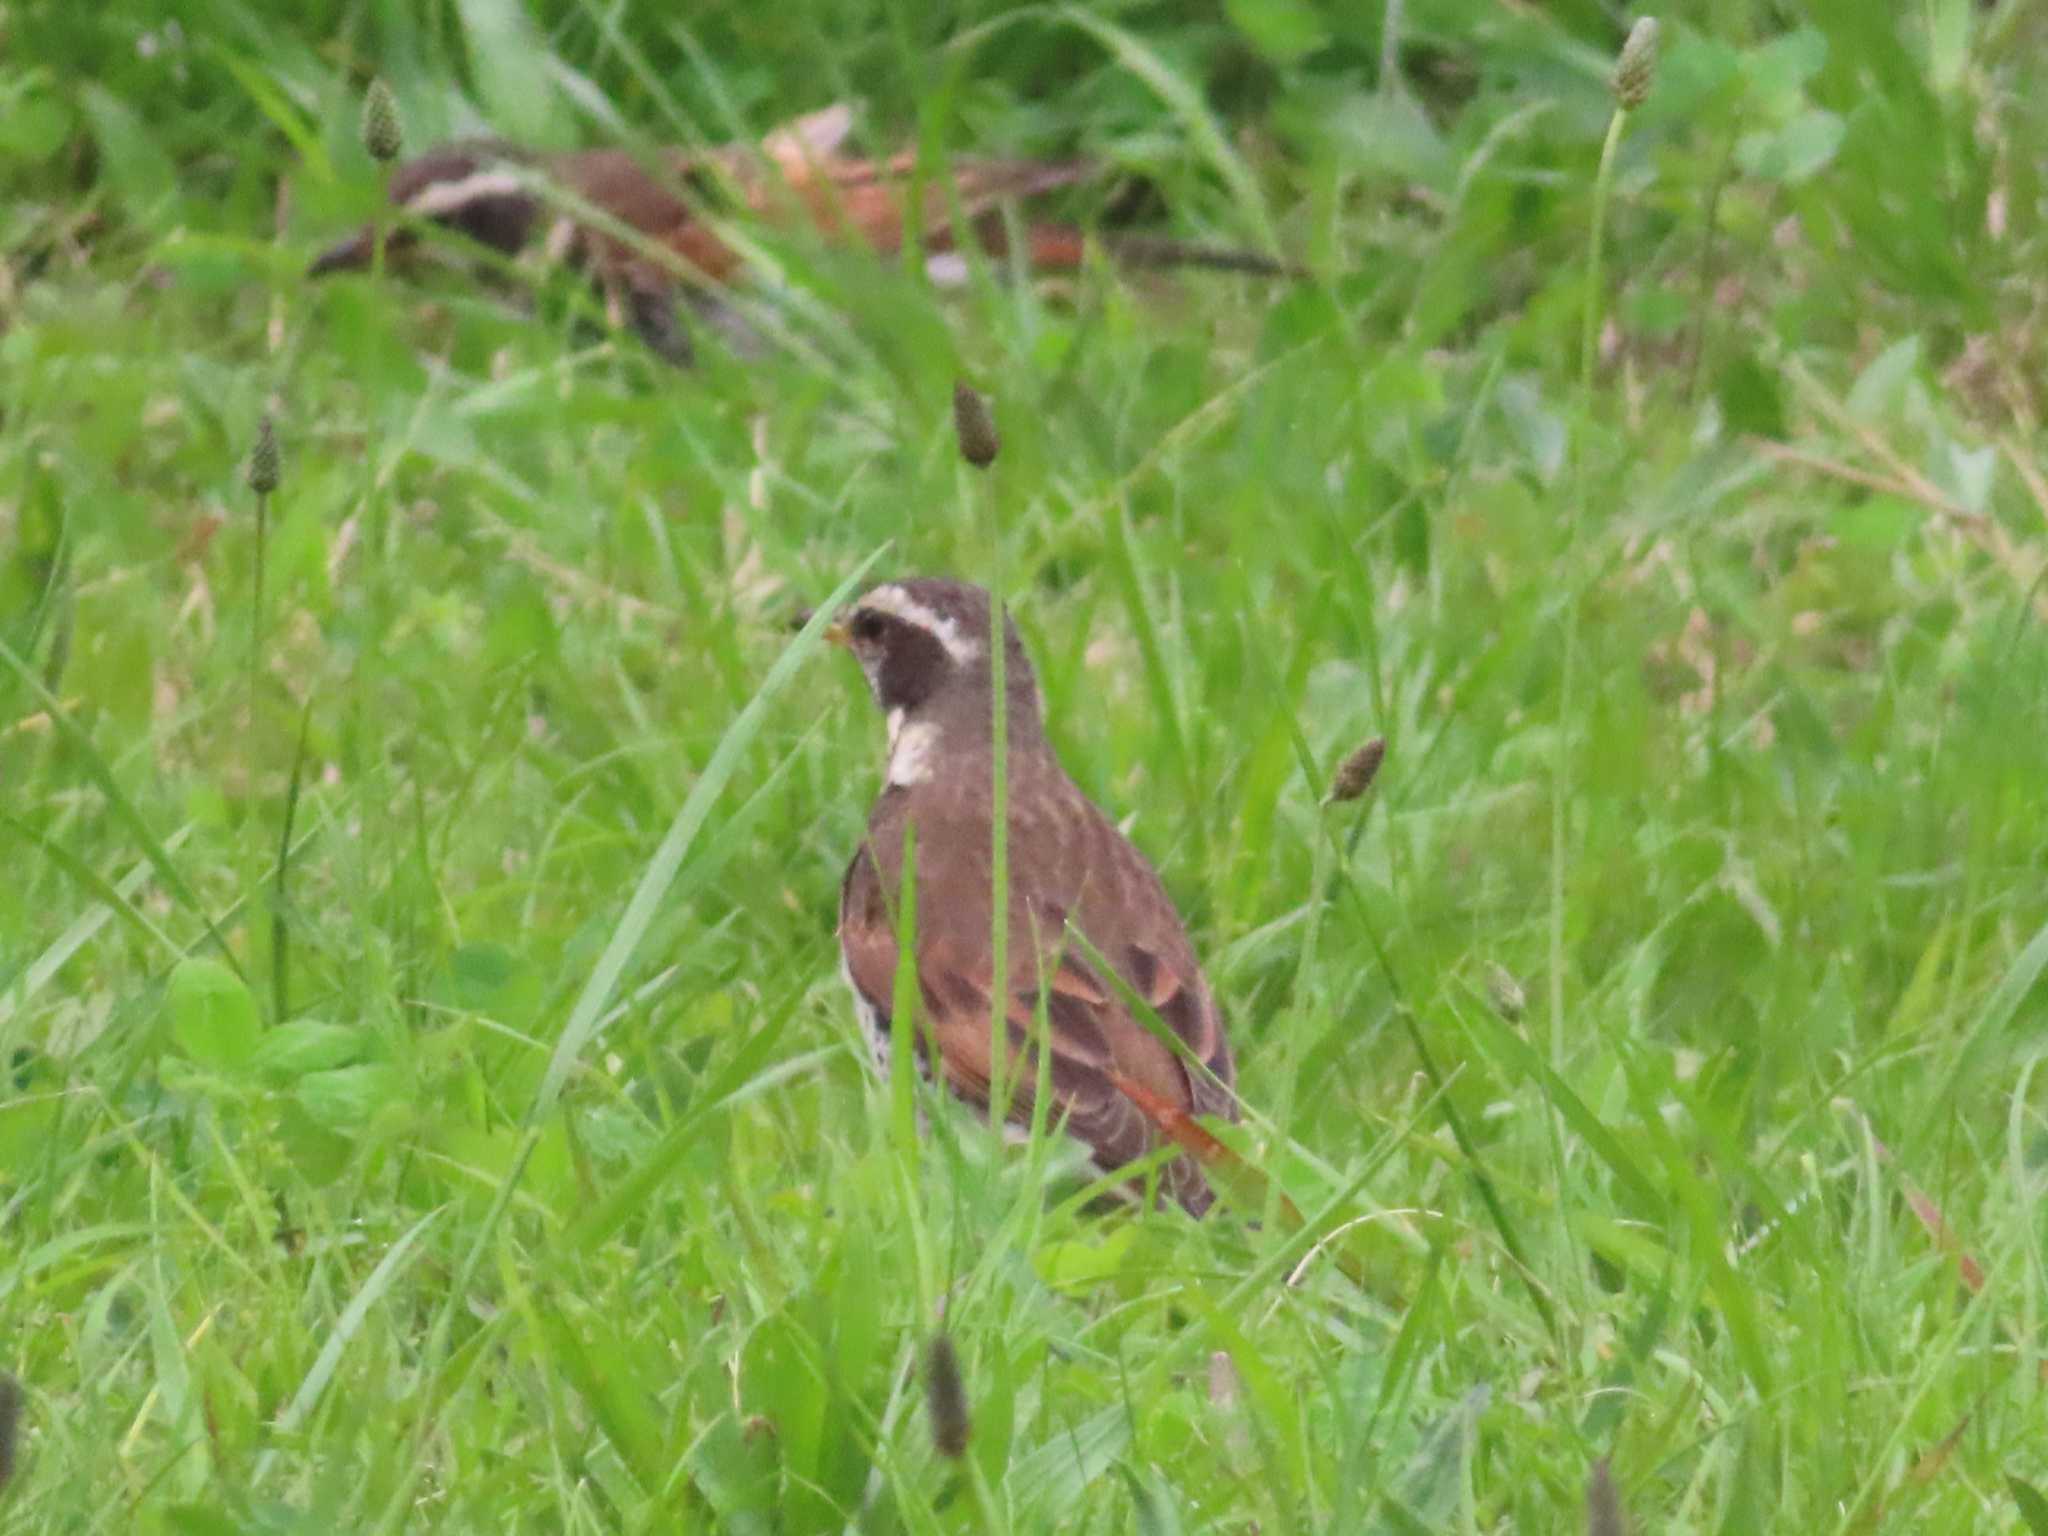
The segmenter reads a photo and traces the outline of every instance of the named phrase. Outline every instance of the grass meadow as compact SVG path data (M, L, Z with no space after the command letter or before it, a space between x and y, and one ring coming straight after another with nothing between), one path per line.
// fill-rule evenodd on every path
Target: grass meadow
M1609 77L1631 17L1597 0L1130 0L1088 5L822 0L670 7L589 0L14 0L0 18L0 1362L24 1397L0 1532L239 1532L2048 1533L2048 341L2048 11L2032 0L1704 0L1665 14L1655 89L1620 117ZM866 572L1000 578L1037 662L1062 758L1160 866L1229 1015L1241 1073L1243 1195L1203 1220L1105 1205L1055 1145L1010 1150L948 1113L924 1135L872 1074L836 972L836 890L880 777L882 729L852 664L788 621ZM373 76L395 89L409 149L483 126L548 145L746 140L834 99L859 100L862 149L1101 155L1115 170L1057 206L1298 257L1305 282L1087 270L1032 283L985 262L950 296L904 265L767 233L742 305L768 344L667 368L563 277L516 290L450 269L305 281L307 257L378 203L357 120ZM972 1420L964 1457L935 1449L923 1362L943 1325ZM992 397L1004 449L981 477L956 460L948 400L962 378ZM1374 734L1388 754L1366 800L1323 804L1335 765ZM282 478L259 500L245 471L268 412Z

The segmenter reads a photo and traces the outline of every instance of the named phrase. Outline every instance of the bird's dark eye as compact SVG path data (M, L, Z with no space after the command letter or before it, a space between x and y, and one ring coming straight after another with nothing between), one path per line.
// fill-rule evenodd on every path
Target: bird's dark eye
M863 610L855 614L850 625L850 633L857 642L874 643L880 640L884 632L885 622L881 616L873 611Z

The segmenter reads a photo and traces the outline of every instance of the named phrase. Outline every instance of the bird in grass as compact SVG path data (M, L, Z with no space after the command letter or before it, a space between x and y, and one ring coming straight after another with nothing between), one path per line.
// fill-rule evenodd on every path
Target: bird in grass
M1140 1109L1133 1093L1183 1114L1235 1119L1234 1064L1221 1016L1177 912L1150 863L1063 770L1046 735L1034 673L1008 616L1004 624L1007 731L1007 987L1001 1000L1011 1121L1028 1125L1040 1073L1035 1041L1049 1045L1047 1119L1083 1142L1106 1171L1126 1166L1159 1144L1157 1117ZM971 583L927 578L880 584L855 601L827 633L856 657L888 728L885 783L843 882L838 929L846 980L886 1073L899 954L898 903L908 831L915 830L915 1040L921 1070L985 1113L991 1096L996 979L993 938L994 712L989 595ZM1183 1153L1163 1166L1160 1185L1194 1215L1206 1212L1214 1196L1198 1165ZM1180 1043L1176 1051L1150 1029L1102 970L1105 963Z
M384 236L387 255L409 251L425 224L439 225L509 258L541 236L549 256L587 271L601 290L614 323L625 323L670 361L688 361L687 339L676 325L673 306L678 293L732 283L745 270L746 254L728 237L746 224L809 228L825 239L887 255L899 252L910 231L917 153L908 151L877 159L843 154L852 108L840 103L783 125L758 144L637 152L613 148L547 154L494 138L467 138L436 147L397 167L388 186L388 201L400 217ZM957 247L960 228L990 256L1007 256L1012 232L1003 207L1095 175L1091 161L958 157L917 192L921 243L933 280L957 284L968 270ZM1298 268L1258 252L1122 233L1100 241L1106 256L1139 267L1204 267L1267 275L1297 274ZM1077 226L1040 222L1023 226L1022 264L1034 271L1073 270L1085 261L1089 240ZM367 225L321 252L308 267L310 276L369 268L378 232Z

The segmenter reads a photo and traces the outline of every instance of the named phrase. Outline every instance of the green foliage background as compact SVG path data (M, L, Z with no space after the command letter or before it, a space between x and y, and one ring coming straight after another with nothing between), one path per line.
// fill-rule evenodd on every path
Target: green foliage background
M24 1440L0 1529L27 1531L1607 1531L1593 1464L1642 1531L2046 1531L2043 1043L2048 1019L2048 476L2042 426L2046 19L2030 1L1711 0L1665 16L1661 75L1601 166L1624 14L1586 3L709 4L15 1L0 16L0 1214L0 1363L27 1388ZM852 670L785 626L876 557L885 570L1002 574L1036 657L1063 758L1162 866L1232 1018L1248 1118L1233 1143L1292 1197L1209 1219L1101 1208L1057 1144L1006 1154L949 1114L925 1136L870 1075L834 973L835 890L875 781L878 729ZM1299 255L1311 282L1084 275L935 295L915 272L788 239L741 302L773 345L668 371L559 281L526 307L458 275L305 283L306 257L378 199L355 123L371 74L396 88L411 145L486 126L551 145L753 139L795 113L856 97L864 147L1101 155L1117 172L1066 207ZM934 1454L916 1368L941 1318L957 1342L975 1427L964 1463ZM1005 452L986 482L960 479L945 404L959 376L995 397ZM1371 801L1320 806L1334 763L1375 732L1390 750ZM270 410L285 456L261 535L241 464Z

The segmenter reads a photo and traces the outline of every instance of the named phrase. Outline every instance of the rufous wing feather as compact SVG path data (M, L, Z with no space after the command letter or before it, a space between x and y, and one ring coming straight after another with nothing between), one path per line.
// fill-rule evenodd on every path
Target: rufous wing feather
M1034 968L1028 955L1013 956L1017 968L1004 1009L1008 1119L1029 1124L1041 1073L1036 1040L1048 1046L1043 1072L1053 1092L1049 1118L1089 1146L1100 1166L1113 1169L1139 1159L1164 1139L1164 1128L1143 1105L1173 1105L1181 1115L1230 1112L1227 1090L1220 1100L1119 1003L1114 989L1074 956L1061 952ZM918 1052L927 1058L936 1051L939 1072L953 1092L986 1111L990 1100L993 1057L989 1014L994 977L987 957L937 938L920 943ZM843 889L840 935L848 978L872 1016L889 1025L898 952L895 926L874 864L865 849L850 866ZM1197 1166L1183 1158L1169 1164L1163 1176L1167 1189L1194 1214L1205 1211L1212 1197ZM1139 994L1176 1012L1179 999L1198 995L1156 962L1126 982L1146 981ZM1220 1054L1220 1037L1209 1039L1205 1028L1188 1030L1163 1011L1204 1062ZM1148 1097L1141 1101L1130 1092L1131 1084Z

